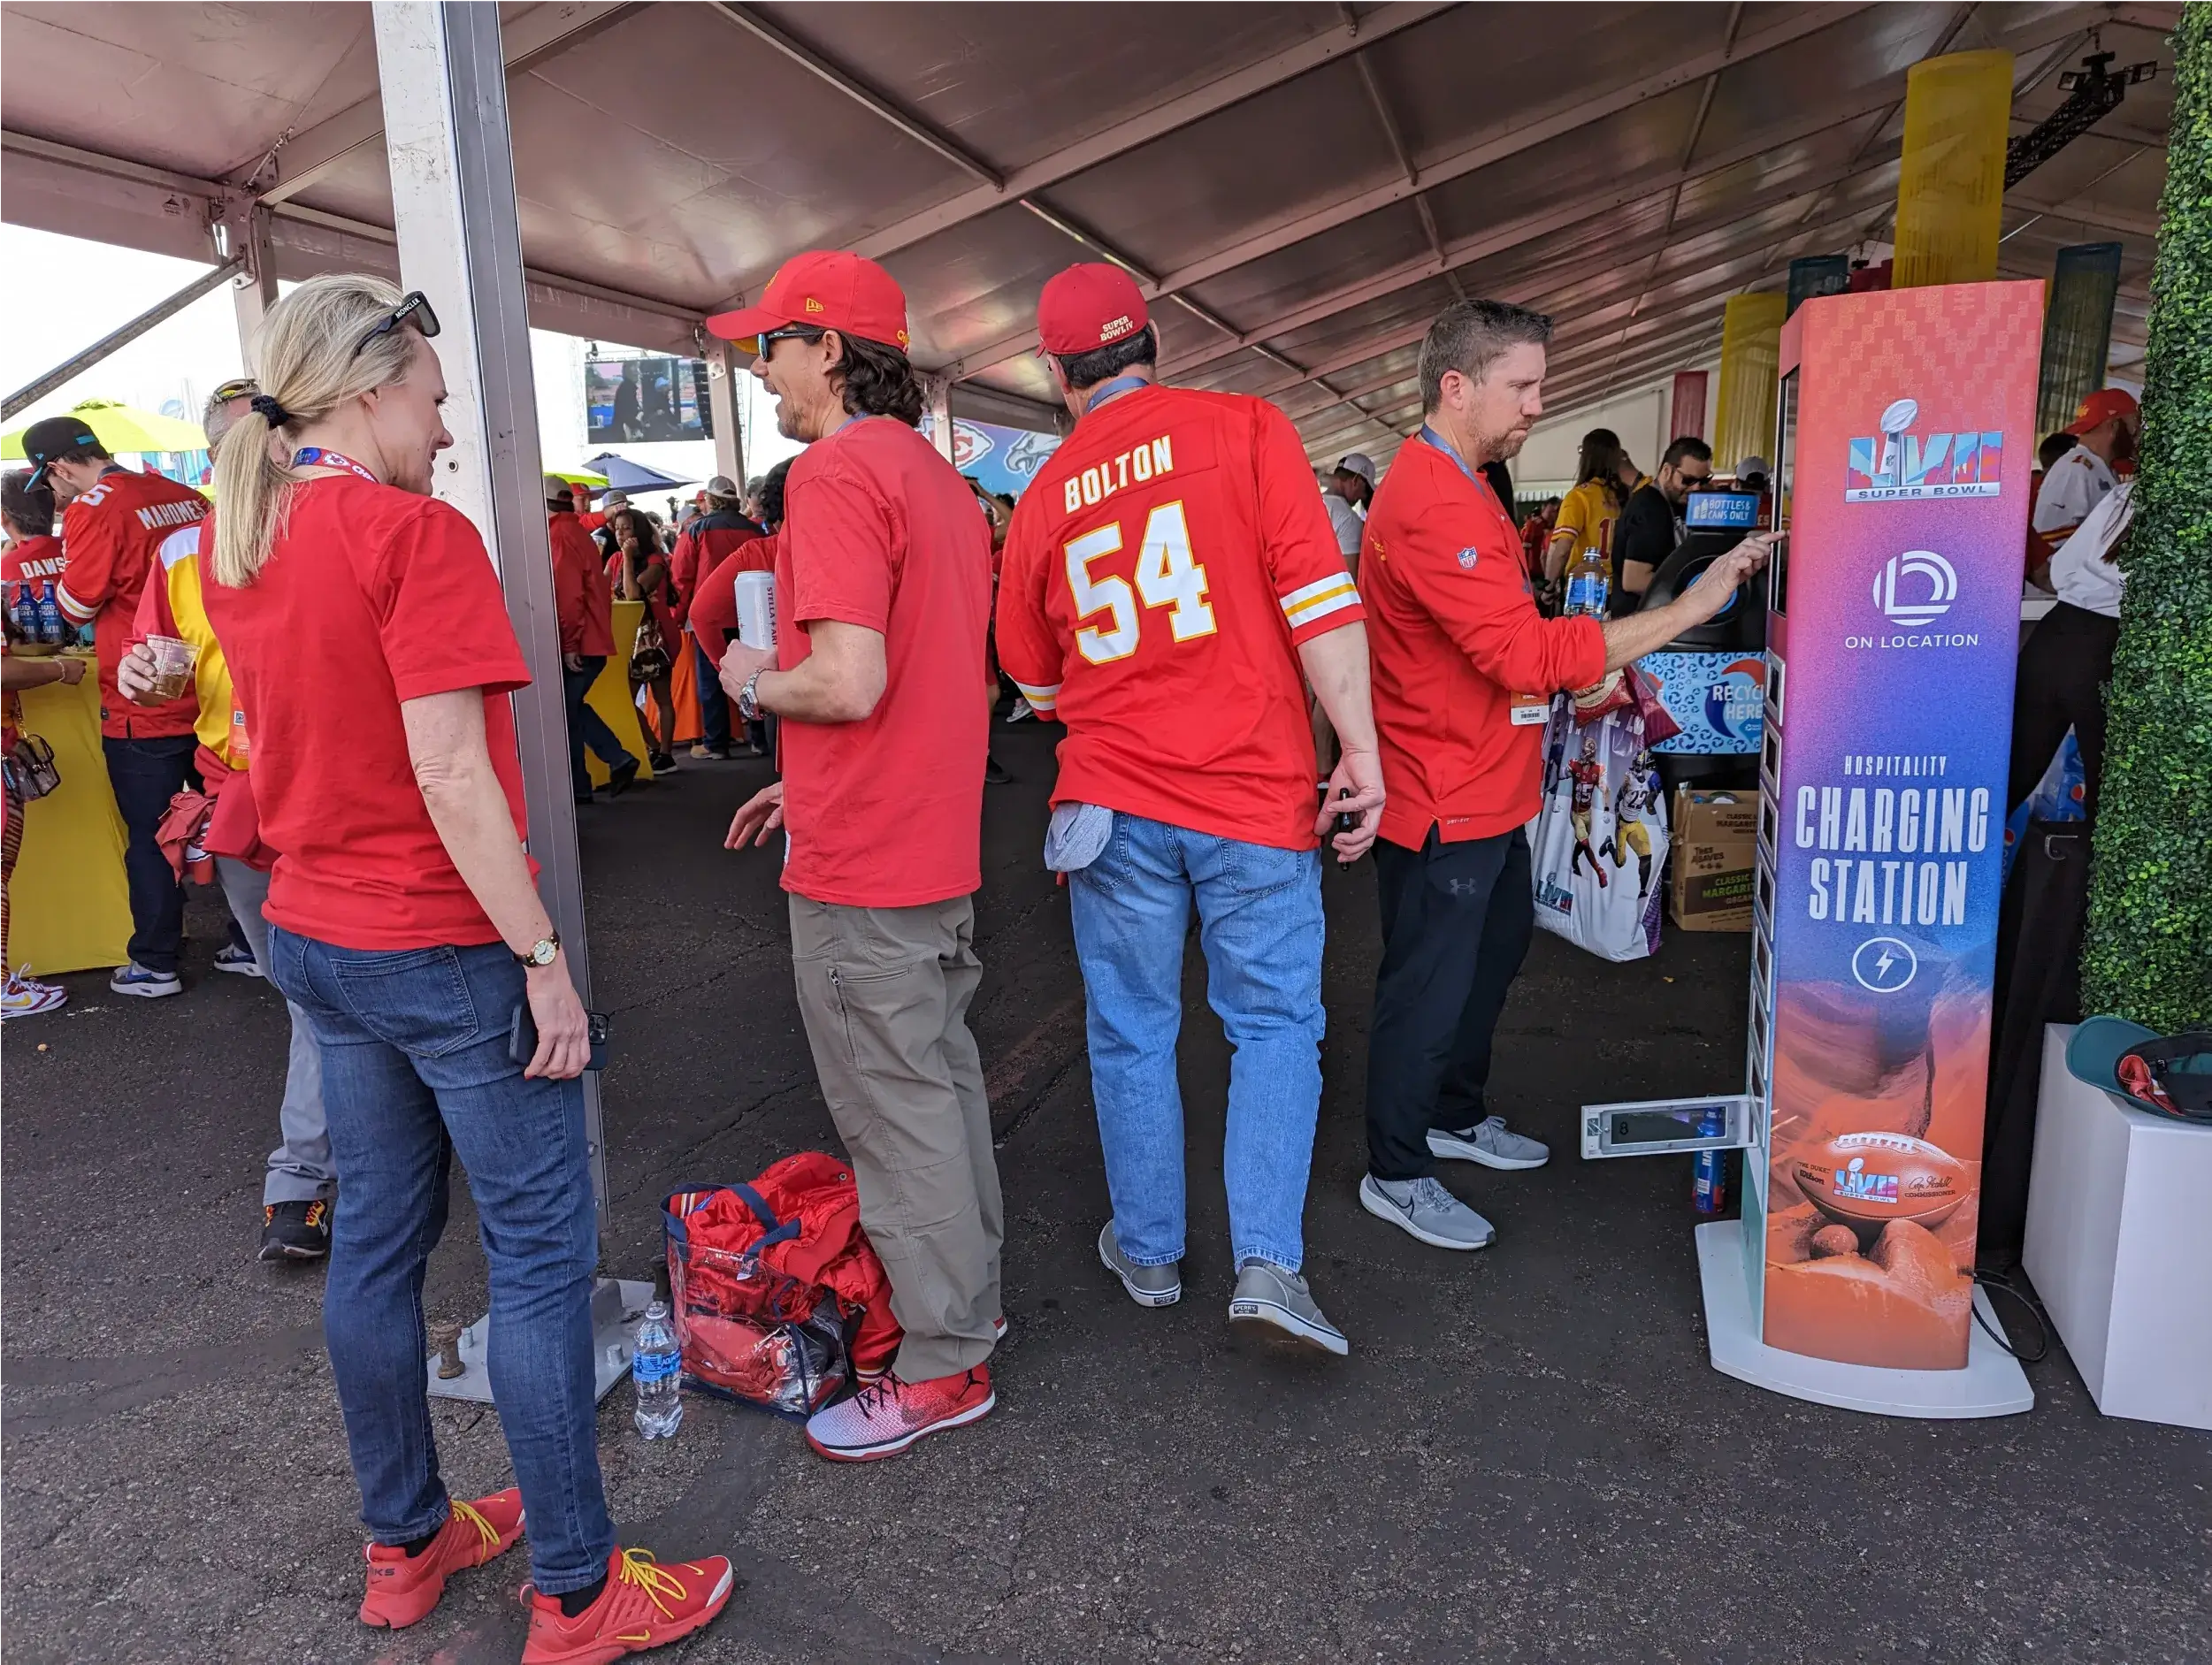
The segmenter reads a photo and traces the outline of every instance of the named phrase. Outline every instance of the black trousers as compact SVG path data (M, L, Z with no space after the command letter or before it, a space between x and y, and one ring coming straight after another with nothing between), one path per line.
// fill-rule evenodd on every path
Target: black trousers
M702 743L716 752L728 752L731 744L731 715L734 704L727 699L719 679L719 667L694 638L687 638L695 657L696 696L701 720Z
M2119 621L2060 601L2035 627L2019 656L2010 751L2008 812L2024 799L2041 777L2070 726L2075 730L2085 769L2085 814L2093 821L2100 793L2106 733L2104 686L2110 681Z
M181 951L184 898L183 886L157 844L157 832L175 793L199 782L194 761L198 744L195 735L141 739L103 738L103 745L110 782L127 836L125 866L133 928L127 951L134 962L155 972L176 973Z
M1418 852L1380 840L1374 845L1384 940L1369 1038L1367 1097L1370 1171L1378 1180L1404 1180L1427 1175L1433 1165L1426 1137L1431 1128L1463 1129L1482 1119L1494 1034L1508 992L1527 956L1534 929L1530 852L1523 829L1464 843L1442 843L1433 825Z

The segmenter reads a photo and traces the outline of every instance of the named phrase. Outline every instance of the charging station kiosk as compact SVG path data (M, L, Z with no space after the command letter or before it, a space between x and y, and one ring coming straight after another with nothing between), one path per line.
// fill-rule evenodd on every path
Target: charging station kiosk
M2042 284L1999 281L1809 299L1782 331L1775 516L1786 538L1766 577L1766 662L1746 1079L1741 1095L1585 1107L1581 1132L1586 1157L1741 1148L1741 1218L1695 1228L1711 1360L1721 1371L1795 1397L1869 1412L1935 1417L1991 1417L2029 1409L2033 1396L1972 1276L2009 745L2042 316Z

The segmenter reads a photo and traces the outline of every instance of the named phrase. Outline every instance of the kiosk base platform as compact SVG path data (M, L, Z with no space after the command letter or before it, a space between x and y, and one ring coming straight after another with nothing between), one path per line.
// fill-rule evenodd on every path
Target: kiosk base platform
M1956 1419L2024 1413L2033 1406L2033 1395L2021 1366L1977 1324L1971 1330L1967 1365L1956 1371L1901 1370L1838 1363L1768 1347L1758 1339L1746 1283L1741 1221L1726 1220L1699 1225L1695 1235L1711 1364L1720 1372L1769 1390L1810 1402L1870 1414ZM1972 1295L1976 1312L1993 1329L2002 1330L1979 1287Z

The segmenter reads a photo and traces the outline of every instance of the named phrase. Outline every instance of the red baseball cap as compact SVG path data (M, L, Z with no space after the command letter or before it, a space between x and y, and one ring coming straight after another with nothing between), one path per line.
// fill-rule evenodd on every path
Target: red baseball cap
M767 283L758 305L710 317L706 325L716 336L741 343L754 340L764 332L793 324L832 330L907 351L909 342L904 293L884 268L871 260L844 251L810 250L788 259Z
M2077 436L2085 434L2115 416L2132 416L2139 410L2139 401L2123 389L2108 387L2093 392L2080 403L2075 420L2065 431Z
M1137 281L1124 269L1102 262L1072 264L1051 279L1043 288L1037 309L1042 353L1068 356L1091 352L1129 337L1145 326L1150 314Z

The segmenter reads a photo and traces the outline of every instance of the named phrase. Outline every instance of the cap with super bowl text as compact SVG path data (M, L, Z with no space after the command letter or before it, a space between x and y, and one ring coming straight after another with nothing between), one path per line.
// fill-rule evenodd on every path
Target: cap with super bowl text
M1045 283L1037 308L1041 352L1059 356L1074 356L1110 346L1143 330L1150 318L1145 301L1135 279L1124 269L1105 263L1083 263L1066 268Z

